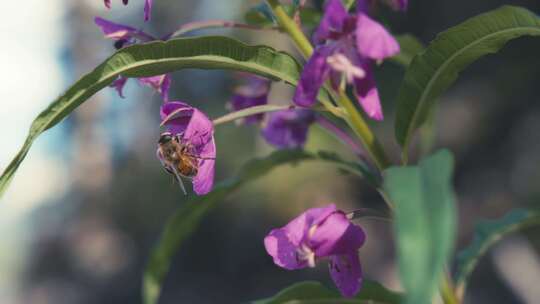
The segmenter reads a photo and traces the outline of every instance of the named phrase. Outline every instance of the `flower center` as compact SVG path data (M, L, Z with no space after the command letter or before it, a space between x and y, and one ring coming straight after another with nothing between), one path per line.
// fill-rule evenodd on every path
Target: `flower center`
M315 266L315 254L313 250L308 246L306 244L302 244L297 250L296 253L296 259L299 261L306 261L308 266L312 268L316 267Z
M332 55L327 58L327 62L333 70L343 73L348 83L352 83L354 80L354 78L364 78L366 75L365 71L361 68L355 65L344 55L340 53Z

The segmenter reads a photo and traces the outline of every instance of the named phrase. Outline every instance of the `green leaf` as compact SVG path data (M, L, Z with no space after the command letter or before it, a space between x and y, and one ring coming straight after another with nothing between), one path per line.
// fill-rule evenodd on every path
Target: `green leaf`
M266 158L253 160L243 166L237 177L217 184L212 192L205 196L194 197L174 213L168 221L158 243L153 250L145 271L143 282L143 296L145 304L153 304L157 303L162 283L168 271L173 255L180 249L182 244L194 231L205 214L211 210L222 200L245 183L252 181L266 174L279 165L295 163L308 160L317 160L336 164L342 168L348 168L349 171L360 175L363 174L358 168L363 165L343 161L337 155L329 153L311 153L300 150L283 150L274 152Z
M284 289L274 296L266 299L254 301L253 304L271 304L294 303L326 303L330 304L337 303L372 303L399 304L402 298L401 294L387 289L382 285L374 281L364 280L362 289L355 299L343 299L337 290L333 290L329 289L319 282L309 281L297 283Z
M522 230L535 225L540 225L540 212L535 212L521 209L517 209L510 212L500 219L494 220L485 220L480 222L476 225L474 238L471 244L459 253L457 257L456 285L458 292L462 295L464 294L467 282L470 275L473 271L480 258L496 243L504 237L519 230Z
M44 131L56 125L76 108L101 89L109 85L120 75L128 77L143 77L152 76L187 68L216 69L225 69L246 71L277 80L282 80L291 84L296 84L301 67L293 57L283 52L279 52L267 46L249 46L236 40L225 37L215 36L175 39L165 42L155 42L127 47L119 51L106 60L93 71L84 76L44 110L32 123L28 136L23 146L16 156L7 167L0 178L0 197L2 196L18 167L25 157L35 139Z
M501 8L475 17L438 35L436 39L421 53L414 58L406 72L405 78L399 92L397 106L397 114L395 126L396 139L404 149L403 156L406 161L408 145L415 130L423 124L430 109L434 105L435 101L457 78L460 72L477 59L485 55L498 52L509 40L528 35L535 36L540 35L540 19L533 13L525 9L511 6L505 6Z
M415 56L424 50L424 45L414 36L410 34L406 34L402 35L394 36L398 42L400 46L400 53L393 57L389 59L395 62L406 67L409 66Z
M394 205L395 217L394 229L396 234L399 260L400 277L406 292L406 303L415 304L429 304L437 288L446 263L451 254L454 244L456 225L455 195L451 183L454 162L450 152L443 150L420 162L419 166L401 167L395 167L385 170L383 174L384 180L383 189L390 201Z

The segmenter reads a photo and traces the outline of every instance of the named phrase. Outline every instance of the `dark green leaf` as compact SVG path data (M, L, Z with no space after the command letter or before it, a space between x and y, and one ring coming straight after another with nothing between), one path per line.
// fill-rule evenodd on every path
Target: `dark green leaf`
M453 166L453 157L448 151L444 150L420 162L419 166L401 167L394 167L384 171L384 191L395 208L395 222L394 226L397 239L399 261L400 277L406 292L406 303L413 304L424 304L431 303L432 297L436 290L446 263L451 254L454 244L456 225L455 195L451 185Z
M225 37L211 36L205 37L176 39L165 42L155 42L127 47L119 51L106 60L93 71L84 76L44 110L32 123L28 136L23 146L16 156L7 167L0 178L0 197L2 196L18 167L25 157L33 142L42 132L54 126L90 97L101 89L109 85L120 75L128 77L141 77L152 76L187 68L216 69L227 69L244 71L258 74L262 76L295 84L301 68L294 58L289 55L266 46L249 46L236 40Z
M495 220L485 220L478 223L475 230L475 235L472 243L458 254L457 261L457 275L456 286L458 291L462 296L465 291L468 278L473 271L478 261L486 252L490 248L497 242L507 235L520 230L536 225L540 225L540 212L536 212L520 209L515 209L502 218Z
M506 6L501 8L475 17L438 35L436 39L421 53L416 56L407 70L404 81L400 89L398 97L396 122L395 127L396 139L404 149L404 159L407 159L407 150L411 137L415 130L425 122L427 114L437 98L456 80L460 72L477 59L485 55L497 52L509 41L522 36L531 35L536 36L540 35L540 20L534 13L522 8Z
M266 299L254 301L253 304L271 304L294 303L366 303L397 304L401 302L402 295L396 292L387 289L377 282L365 280L358 296L353 299L343 299L337 290L330 290L319 282L311 281L297 283L281 291L273 297Z
M327 153L322 155L315 154L299 150L282 150L273 153L265 158L253 160L246 164L235 178L217 184L213 191L206 196L194 197L188 202L177 210L168 221L160 240L153 250L144 274L143 291L144 304L153 304L157 303L163 280L168 271L173 256L181 247L184 240L190 236L197 227L203 216L231 193L245 183L252 181L266 174L277 166L285 164L293 164L301 161L316 160L334 163L343 168L353 166L347 170L361 174L357 165L342 160L335 155Z

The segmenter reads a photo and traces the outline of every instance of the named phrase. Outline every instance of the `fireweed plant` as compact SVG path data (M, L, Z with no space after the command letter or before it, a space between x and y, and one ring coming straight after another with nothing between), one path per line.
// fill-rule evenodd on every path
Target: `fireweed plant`
M157 144L156 167L160 164L179 181L192 183L193 193L167 223L162 237L153 251L143 278L144 303L156 304L172 258L184 240L192 234L202 217L233 191L280 165L308 160L325 161L364 179L379 192L387 205L385 213L368 209L342 210L339 202L329 202L326 206L310 208L287 223L280 223L264 237L264 248L275 265L286 270L297 270L326 263L336 289L314 282L298 283L258 303L344 303L342 297L349 298L346 303L463 303L468 280L479 258L493 243L512 231L540 223L540 214L535 211L518 209L500 219L479 225L480 232L472 243L453 259L456 230L456 202L452 185L453 157L447 150L436 152L414 164L407 164L411 139L420 127L425 127L440 95L454 82L461 71L478 58L498 51L509 41L520 36L540 36L540 20L535 13L519 7L506 6L474 17L440 34L425 48L410 35L395 36L389 28L378 21L381 13L393 10L397 14L407 14L407 0L289 1L266 0L246 12L245 23L226 20L207 20L188 23L159 38L136 28L96 17L95 23L107 38L114 40L116 53L78 81L35 119L23 148L5 169L0 180L0 194L3 194L36 137L59 122L99 90L111 86L124 98L123 88L129 77L157 91L163 100L160 112L162 133ZM184 68L222 69L237 73L238 83L231 99L223 104L231 112L213 120L186 101L169 100L169 89L173 85L170 73ZM266 158L251 161L234 178L214 183L215 162L219 160L219 147L215 146L214 130L221 124L234 121L246 127L258 127L263 138L278 150ZM369 237L359 224L359 219L369 217L392 222L394 228L402 292L392 291L363 276L359 253ZM374 70L386 59L404 66L405 75L396 100L395 137L402 149L401 162L393 164L367 122L376 123L386 118L380 100ZM198 29L231 27L257 31L270 31L294 44L303 58L299 58L265 45L251 46L231 38L220 36L182 37L187 33ZM344 160L334 152L313 153L302 150L310 129L314 125L323 128L354 152L356 159ZM286 105L270 104L268 96L273 83L280 81L295 87L294 98ZM145 0L144 5L144 22L151 19L153 1Z

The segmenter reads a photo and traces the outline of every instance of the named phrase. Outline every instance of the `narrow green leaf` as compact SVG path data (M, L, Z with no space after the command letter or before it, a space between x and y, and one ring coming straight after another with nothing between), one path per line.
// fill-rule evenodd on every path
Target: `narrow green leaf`
M143 77L152 76L187 68L216 69L229 69L249 72L277 80L282 80L291 84L296 84L301 67L293 57L283 52L279 52L267 46L249 46L231 38L216 36L193 38L179 38L164 42L155 42L127 47L119 51L106 60L93 71L84 76L44 110L32 123L28 136L23 146L16 156L6 168L0 178L0 197L2 196L17 169L27 154L34 140L44 131L54 126L90 97L101 89L109 85L120 75L128 77Z
M153 304L157 303L163 281L168 271L173 255L180 249L182 244L194 231L205 214L211 210L222 200L245 183L252 181L266 174L279 165L296 163L308 160L315 160L333 163L354 173L361 175L364 173L358 168L363 164L356 164L341 160L337 155L329 153L311 153L300 150L281 150L273 153L265 158L253 160L243 166L237 177L217 184L212 192L205 196L193 198L174 213L168 221L159 242L154 248L146 268L143 280L143 296L145 304Z
M408 145L415 130L425 122L427 114L437 98L456 80L460 72L477 59L488 54L495 53L503 47L508 41L523 36L540 36L540 19L533 13L523 8L507 6L475 17L438 35L436 39L421 53L415 57L407 71L398 95L397 112L395 127L396 138L398 142L404 149L404 159L407 158Z
M477 264L479 259L496 243L504 237L519 230L522 230L535 225L540 225L540 212L535 212L521 209L517 209L511 211L503 217L496 220L486 220L479 222L476 226L474 239L470 245L459 253L457 257L456 287L461 296L465 291L466 285L469 277Z
M350 299L343 299L337 290L331 290L320 283L315 281L309 281L297 283L284 289L274 296L270 298L254 301L253 304L271 304L294 303L362 303L399 304L402 298L402 294L389 290L379 283L374 281L364 280L362 289L356 298Z
M430 303L439 283L445 265L451 254L454 244L456 225L455 195L451 185L453 166L453 157L448 151L444 150L420 162L419 166L401 167L394 167L384 171L384 191L395 208L395 221L394 228L396 233L399 261L400 276L406 292L406 303L413 304L425 304Z

